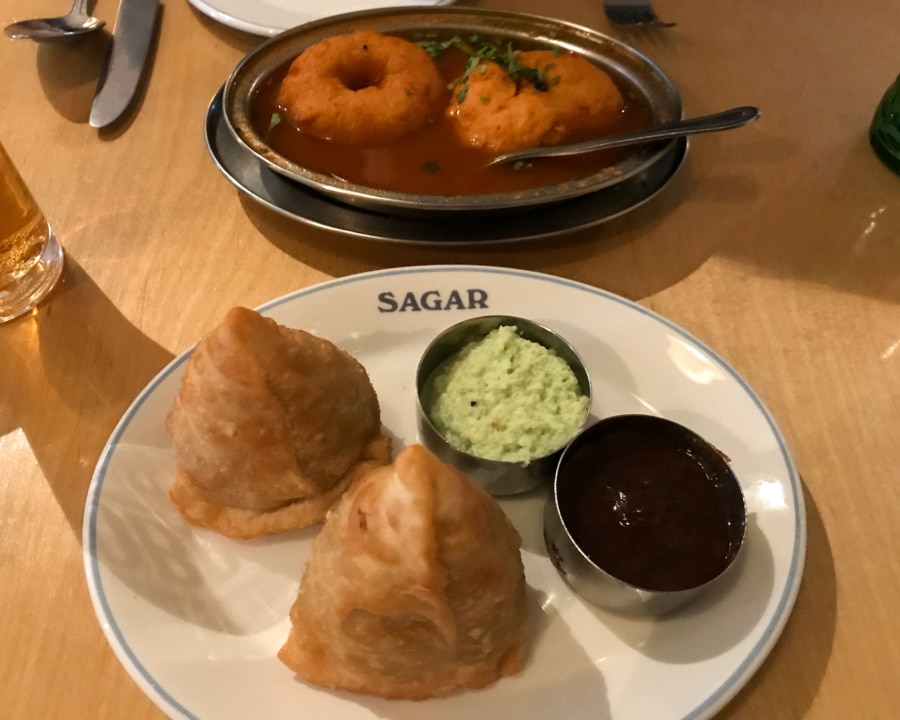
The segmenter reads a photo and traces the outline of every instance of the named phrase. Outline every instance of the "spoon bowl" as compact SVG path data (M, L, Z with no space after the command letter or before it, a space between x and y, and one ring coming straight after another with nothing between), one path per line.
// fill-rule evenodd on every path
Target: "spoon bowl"
M540 157L555 157L568 156L612 148L638 144L651 141L664 140L693 134L718 131L740 127L754 122L759 116L758 108L751 106L741 106L710 115L682 120L619 135L603 137L579 143L566 145L532 147L498 155L489 162L488 166L512 162L517 162Z
M34 19L15 22L5 27L4 32L6 36L12 39L31 39L37 41L73 37L97 30L105 26L105 21L91 16L87 11L87 0L74 0L72 7L69 12L61 17Z

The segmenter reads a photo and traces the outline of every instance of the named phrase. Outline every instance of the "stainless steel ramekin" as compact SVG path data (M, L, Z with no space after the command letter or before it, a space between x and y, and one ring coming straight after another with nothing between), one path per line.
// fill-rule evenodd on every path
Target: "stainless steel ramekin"
M546 455L532 459L526 463L501 461L482 458L461 450L451 444L438 430L429 418L423 404L422 394L427 380L438 365L470 343L482 339L492 331L502 326L515 326L520 337L537 343L551 350L568 364L575 375L581 391L588 399L582 427L590 412L591 386L586 367L576 351L566 340L547 328L530 320L508 315L492 315L467 319L452 326L441 333L428 345L419 362L416 375L417 415L418 429L422 443L445 462L453 465L484 486L491 494L499 496L521 493L530 490L542 482L551 482L565 444Z
M552 497L545 506L544 537L550 560L570 586L583 597L599 607L631 614L661 615L682 606L722 577L733 567L744 542L746 527L746 509L740 485L727 460L719 450L688 428L668 420L651 415L618 415L606 418L582 431L566 448L557 466ZM591 467L592 477L604 482L604 466L593 457L582 455L576 472L574 458L591 444L615 437L616 463L621 457L638 474L655 448L647 445L644 453L628 457L627 443L618 443L623 436L609 434L644 431L655 442L682 449L722 491L722 511L714 514L727 525L727 552L723 553L719 570L703 582L665 589L657 589L621 579L592 559L589 547L582 547L573 535L576 514L593 512L590 503L574 502L571 483L584 482L583 470ZM605 496L622 507L619 522L648 528L647 532L656 532L653 517L660 517L658 505L648 512L651 519L643 526L626 492L608 492ZM644 474L641 492L654 492L654 486L675 480L664 471ZM602 552L634 553L636 548L607 543ZM660 542L670 542L672 535L659 532ZM582 518L582 528L588 526Z

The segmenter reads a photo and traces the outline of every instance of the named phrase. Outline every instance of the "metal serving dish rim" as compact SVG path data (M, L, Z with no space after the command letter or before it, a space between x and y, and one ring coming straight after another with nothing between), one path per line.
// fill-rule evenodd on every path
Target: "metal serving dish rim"
M512 495L525 492L545 482L549 485L554 479L559 459L571 440L584 430L592 410L593 391L590 373L582 357L572 343L558 332L540 322L519 316L499 313L475 316L459 321L445 328L432 338L419 358L415 374L416 418L421 442L443 461L455 466L496 496ZM440 364L472 342L481 340L498 327L515 326L518 335L551 350L564 360L574 373L581 391L587 399L586 407L578 427L569 438L552 451L524 462L491 459L472 454L455 446L436 426L428 415L423 398L423 392L430 376Z
M623 413L607 416L584 428L567 444L556 467L552 487L552 492L545 505L544 516L544 540L553 565L568 583L581 595L598 607L626 613L662 615L681 607L734 571L745 549L749 519L745 493L730 460L701 434L683 424L669 418L643 413ZM733 516L740 520L740 530L734 553L718 573L699 584L675 590L649 589L621 579L593 560L572 535L559 503L560 474L564 471L566 455L589 435L623 423L639 422L657 424L667 433L675 433L691 440L710 457L716 455L720 458L728 479L728 493L740 509Z
M539 206L563 201L611 187L646 169L666 154L673 141L640 146L620 162L589 177L526 191L460 196L430 195L381 190L349 182L305 168L276 153L254 129L249 120L250 101L261 81L307 47L327 37L363 28L401 34L433 30L498 35L578 52L598 63L642 92L650 104L657 123L673 121L682 117L681 97L674 84L653 61L625 43L586 27L538 15L472 8L421 7L378 9L337 15L296 27L270 39L253 50L238 63L225 83L223 97L223 114L227 128L239 144L273 171L343 202L390 214L429 214L444 211L496 211Z

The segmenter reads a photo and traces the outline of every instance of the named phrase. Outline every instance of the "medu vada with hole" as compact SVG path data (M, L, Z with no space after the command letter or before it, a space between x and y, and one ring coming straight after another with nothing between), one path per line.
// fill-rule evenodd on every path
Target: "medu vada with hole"
M390 143L424 126L446 104L448 89L434 61L419 45L401 38L366 29L325 39L307 48L292 62L279 90L278 103L289 121L302 131L323 139L346 146L376 146Z
M591 62L573 52L557 53L551 50L536 50L518 53L515 60L518 65L540 71L541 87L525 77L511 75L507 69L492 61L481 62L463 79L447 111L456 122L460 136L469 144L498 154L529 147L561 144L598 136L614 128L625 106L624 97L610 76Z

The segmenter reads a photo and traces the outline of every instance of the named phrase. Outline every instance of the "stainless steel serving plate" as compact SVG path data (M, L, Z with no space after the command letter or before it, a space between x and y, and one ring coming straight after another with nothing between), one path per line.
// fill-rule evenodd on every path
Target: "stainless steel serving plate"
M638 146L620 162L589 177L532 190L494 194L442 196L386 191L360 185L302 167L275 152L250 123L250 105L261 82L308 47L328 37L366 28L414 39L425 33L496 36L520 44L577 52L644 97L657 124L682 118L681 97L675 85L655 63L632 47L588 28L554 19L520 13L457 7L374 10L340 15L299 26L265 42L246 56L235 68L224 86L223 111L226 125L236 140L272 170L340 201L387 214L433 214L447 211L483 213L546 205L581 196L616 185L653 165L672 148L672 141Z
M502 244L558 237L599 225L642 207L651 201L669 185L684 165L688 150L688 138L680 138L662 158L642 172L612 187L563 202L523 209L519 212L421 214L372 212L364 208L337 200L271 170L235 139L225 122L222 111L222 92L221 88L209 105L204 131L207 148L215 165L233 186L266 208L286 218L314 227L353 237L402 243L433 245L473 245Z

